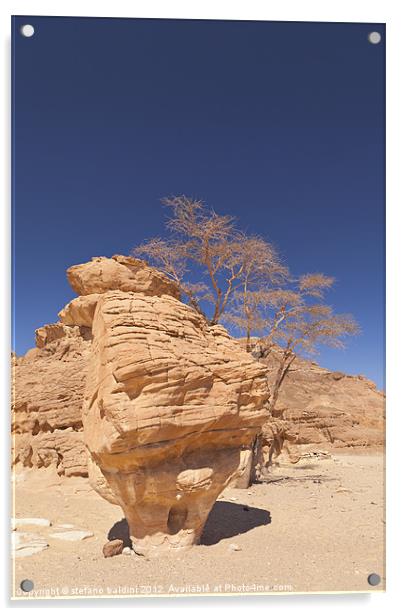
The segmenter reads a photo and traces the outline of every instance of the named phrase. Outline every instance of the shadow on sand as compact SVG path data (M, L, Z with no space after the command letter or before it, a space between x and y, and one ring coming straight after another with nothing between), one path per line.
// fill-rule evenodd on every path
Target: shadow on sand
M223 501L217 501L211 511L207 520L200 542L203 545L213 545L224 539L230 538L245 533L258 526L267 525L271 523L271 516L269 511L249 506Z
M130 537L128 524L126 519L123 518L112 526L108 533L107 538L109 540L119 539L123 540L123 547L128 547L132 548L132 542Z
M203 531L200 542L203 545L212 545L216 544L223 539L234 537L247 532L255 527L269 524L271 520L270 512L262 509L234 503L222 501L217 501L210 513ZM127 520L123 518L112 526L107 535L107 540L122 539L124 547L132 547Z

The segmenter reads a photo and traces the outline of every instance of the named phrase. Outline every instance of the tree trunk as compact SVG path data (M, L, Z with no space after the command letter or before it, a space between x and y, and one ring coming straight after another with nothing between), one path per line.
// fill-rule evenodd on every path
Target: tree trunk
M280 389L287 374L289 370L291 365L296 357L295 353L288 362L286 365L286 361L289 359L289 355L284 357L284 358L280 364L277 372L277 376L274 384L272 398L270 404L270 408L271 414L274 412L278 398Z
M259 434L254 440L252 447L252 456L251 465L248 465L238 484L236 482L236 487L246 489L251 485L260 479L259 475L261 470L261 463L263 459L262 452L262 434ZM287 374L296 356L295 354L290 355L286 354L284 358L279 365L274 385L272 397L270 404L270 410L272 416L278 399L280 389ZM273 450L271 451L269 462L272 462L272 458Z
M247 326L246 347L246 351L249 352L251 351L251 343L250 345L251 333L250 328L251 327Z

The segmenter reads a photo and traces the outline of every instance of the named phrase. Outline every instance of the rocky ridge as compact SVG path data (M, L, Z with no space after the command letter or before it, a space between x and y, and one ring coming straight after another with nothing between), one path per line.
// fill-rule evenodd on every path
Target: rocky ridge
M304 446L312 445L325 448L329 447L339 449L353 447L377 448L383 446L385 435L385 394L377 389L374 383L362 375L354 376L321 367L315 362L297 356L281 388L274 418L264 427L268 437L276 423L281 419L290 442ZM258 351L253 354L268 367L268 382L273 385L278 359L278 352L273 350L265 360Z

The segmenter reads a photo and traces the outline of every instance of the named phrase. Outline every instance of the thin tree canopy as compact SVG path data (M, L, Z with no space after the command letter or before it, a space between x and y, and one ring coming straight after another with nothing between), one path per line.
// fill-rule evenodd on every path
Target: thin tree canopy
M170 197L162 200L169 212L166 223L167 238L154 237L134 249L134 255L146 256L150 262L176 282L190 305L204 315L212 325L224 320L246 338L247 349L251 350L251 336L258 333L261 337L262 354L266 357L274 347L279 357L277 372L271 398L271 411L275 408L280 389L297 353L313 354L318 352L321 344L343 349L347 337L358 333L358 326L352 315L337 314L324 301L327 292L333 287L335 279L322 273L307 273L296 278L291 276L272 243L259 236L246 234L237 227L235 218L229 215L220 215L200 201L183 195Z
M170 210L166 225L169 235L167 239L153 238L134 249L134 254L146 256L154 265L163 271L176 282L193 307L200 311L202 302L208 302L212 307L209 318L211 324L216 324L228 310L234 293L241 291L245 297L251 292L264 285L275 283L287 276L287 270L281 262L273 245L259 236L248 236L237 228L233 217L219 215L200 201L183 196L166 198L163 202ZM199 279L193 280L198 273Z

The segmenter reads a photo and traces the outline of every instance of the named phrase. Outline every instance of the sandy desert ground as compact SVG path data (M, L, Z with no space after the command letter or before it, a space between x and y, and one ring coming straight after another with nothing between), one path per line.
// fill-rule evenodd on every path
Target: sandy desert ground
M294 465L282 464L273 470L269 483L257 484L246 490L228 488L220 497L210 515L200 545L178 555L149 560L135 555L122 555L105 559L101 550L108 537L122 536L128 532L120 508L101 499L83 478L63 479L45 471L29 471L16 475L15 504L15 517L45 517L53 523L49 528L27 527L19 530L41 534L50 546L40 553L15 559L13 568L12 593L15 598L113 596L176 595L237 593L347 591L382 591L385 587L384 554L385 515L384 510L383 453L333 453L332 457L323 459L307 458ZM69 542L49 537L62 524L72 524L75 528L92 531L93 536L80 541ZM29 593L22 592L19 585L23 579L33 580L35 588ZM371 572L381 575L381 583L372 588L366 579Z

